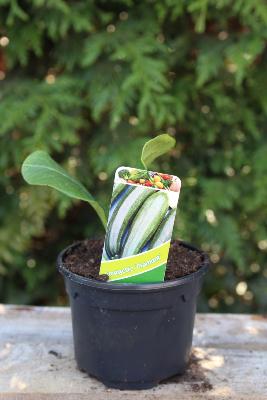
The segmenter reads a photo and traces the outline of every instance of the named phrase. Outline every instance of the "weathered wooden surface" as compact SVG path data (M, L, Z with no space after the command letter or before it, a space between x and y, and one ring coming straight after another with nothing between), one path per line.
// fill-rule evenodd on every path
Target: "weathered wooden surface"
M111 389L107 389L98 381L77 370L73 354L70 312L69 308L53 308L8 306L0 305L0 399L24 400L73 400L136 399L152 400L211 399L267 399L267 319L261 316L204 314L197 316L194 338L194 347L192 360L187 373L183 377L175 378L153 389L145 391L123 392Z

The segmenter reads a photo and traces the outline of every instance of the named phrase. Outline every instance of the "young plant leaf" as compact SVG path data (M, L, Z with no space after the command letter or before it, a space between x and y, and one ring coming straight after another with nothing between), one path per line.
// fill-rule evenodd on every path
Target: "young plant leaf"
M81 183L71 176L56 162L44 151L35 151L26 158L23 163L21 172L23 177L27 183L34 185L46 185L59 191L70 197L86 201L94 208L105 228L107 223L105 213L103 209L99 204Z
M162 134L146 142L144 146L143 147L141 157L141 161L146 169L148 169L149 165L157 158L167 152L175 146L176 142L174 138L167 134Z

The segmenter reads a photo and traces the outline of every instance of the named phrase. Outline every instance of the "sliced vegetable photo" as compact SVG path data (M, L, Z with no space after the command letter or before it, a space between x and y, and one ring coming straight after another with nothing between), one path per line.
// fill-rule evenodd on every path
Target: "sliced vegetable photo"
M180 188L180 184L177 180L177 177L171 175L145 170L136 169L130 168L123 168L118 172L118 176L122 182L126 182L126 183L144 186L174 191L178 192Z

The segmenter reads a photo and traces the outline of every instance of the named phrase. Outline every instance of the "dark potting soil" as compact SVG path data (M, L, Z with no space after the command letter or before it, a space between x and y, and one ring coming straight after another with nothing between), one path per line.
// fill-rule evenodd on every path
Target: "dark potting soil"
M63 261L64 262L64 266L72 272L76 274L98 280L107 281L109 276L105 275L99 275L99 271L101 260L103 245L103 240L85 240L73 248L68 250ZM167 281L179 278L197 271L202 265L204 256L201 252L187 248L183 244L178 241L172 241L171 244L165 277L165 281Z

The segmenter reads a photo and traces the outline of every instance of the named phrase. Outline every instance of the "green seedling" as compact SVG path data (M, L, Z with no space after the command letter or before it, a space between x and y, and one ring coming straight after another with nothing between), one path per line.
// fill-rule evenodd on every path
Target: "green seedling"
M25 160L22 165L22 175L26 182L32 185L44 185L57 190L72 198L82 200L88 202L96 212L106 230L107 220L106 213L103 208L85 187L85 186L72 176L55 161L45 151L37 150L30 154ZM141 155L141 162L144 166L146 170L155 159L167 152L175 146L175 139L167 134L161 134L146 142L143 147Z

